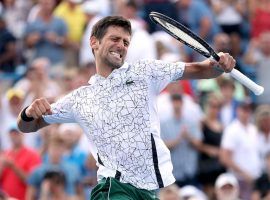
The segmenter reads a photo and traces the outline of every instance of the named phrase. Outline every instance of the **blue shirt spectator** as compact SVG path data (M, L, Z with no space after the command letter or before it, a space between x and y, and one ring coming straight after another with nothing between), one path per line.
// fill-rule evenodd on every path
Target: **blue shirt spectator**
M46 57L50 60L52 64L55 64L63 62L64 58L64 50L62 45L64 41L63 42L63 37L65 37L67 33L67 27L65 23L62 19L54 17L52 17L51 21L47 22L41 19L43 18L38 18L33 22L27 25L25 33L26 38L30 36L30 34L35 33L39 35L39 39L34 46L34 58L42 57ZM54 34L55 36L55 41L52 41L48 39L48 34ZM58 35L59 38L56 38Z

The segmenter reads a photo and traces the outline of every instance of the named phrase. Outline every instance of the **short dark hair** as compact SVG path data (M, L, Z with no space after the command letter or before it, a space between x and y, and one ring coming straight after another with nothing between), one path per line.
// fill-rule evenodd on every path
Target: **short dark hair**
M65 172L63 172L59 170L50 170L46 172L45 173L43 179L44 180L49 180L59 185L59 184L65 186L66 184L66 177L64 173Z
M110 26L117 26L121 27L131 35L132 33L130 21L121 16L108 16L104 18L103 18L96 23L93 28L91 33L91 37L93 36L97 38L99 40L101 40L104 36L106 34L107 30Z

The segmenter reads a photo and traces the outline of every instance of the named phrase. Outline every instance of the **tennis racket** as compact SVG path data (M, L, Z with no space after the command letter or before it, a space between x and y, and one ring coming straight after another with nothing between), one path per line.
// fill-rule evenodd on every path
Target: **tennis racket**
M220 57L217 54L210 46L210 45L197 35L183 25L167 16L157 12L151 12L149 16L152 21L157 24L161 26L166 32L179 41L183 43L196 51L202 55L208 58L211 58L217 61L219 61ZM264 88L261 86L257 84L250 79L239 71L235 69L233 69L230 73L230 75L251 90L256 95L260 95L264 92Z

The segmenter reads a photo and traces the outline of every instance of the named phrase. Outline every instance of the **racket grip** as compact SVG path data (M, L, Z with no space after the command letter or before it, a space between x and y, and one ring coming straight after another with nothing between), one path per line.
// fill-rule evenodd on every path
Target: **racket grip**
M230 73L231 76L237 80L242 84L248 88L256 95L260 95L264 92L264 88L261 86L257 84L246 76L236 69L233 69Z

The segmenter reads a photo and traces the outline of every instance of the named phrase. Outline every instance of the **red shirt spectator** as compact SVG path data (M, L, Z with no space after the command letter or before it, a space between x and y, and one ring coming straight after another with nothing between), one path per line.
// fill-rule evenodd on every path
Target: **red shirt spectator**
M268 10L259 8L255 11L254 16L254 17L251 22L251 33L253 38L257 37L263 32L265 32L270 31L270 10Z
M10 150L4 152L0 157L0 188L4 190L9 196L22 200L24 200L27 186L26 181L28 175L32 170L33 168L41 163L41 159L37 152L26 147L22 145L18 148L14 147L13 143L13 148ZM17 136L17 144L19 143L18 138L23 136L16 130L10 130L10 136L16 138Z

